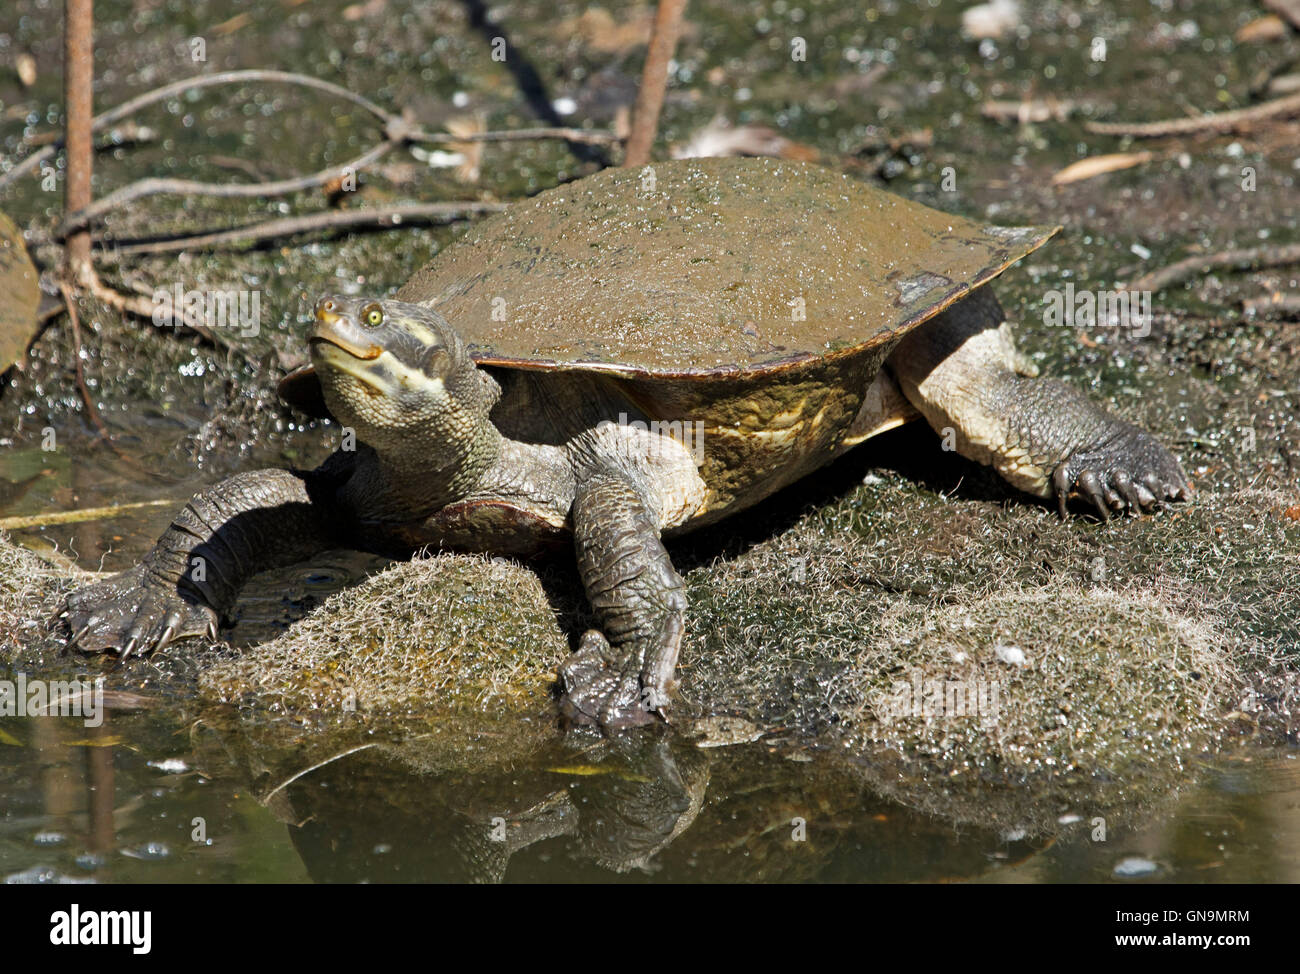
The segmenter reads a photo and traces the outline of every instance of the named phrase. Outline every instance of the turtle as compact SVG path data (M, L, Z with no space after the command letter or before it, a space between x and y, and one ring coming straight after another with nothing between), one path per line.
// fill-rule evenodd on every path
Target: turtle
M1091 502L1099 516L1150 510L1189 497L1192 488L1178 461L1151 434L1113 415L1067 384L1040 375L1020 352L989 282L1061 228L987 226L897 197L840 172L799 161L733 158L681 160L602 172L544 191L476 224L419 270L395 295L324 295L316 303L308 337L310 363L280 381L284 401L314 417L332 417L344 430L343 446L315 469L266 469L240 473L196 494L137 566L74 591L63 606L69 644L87 652L150 652L182 636L214 635L250 575L343 545L402 558L432 548L526 557L556 546L572 550L596 623L558 667L558 707L570 722L614 731L669 719L688 600L664 542L747 509L881 432L922 417L963 457L989 465L1020 492L1058 503L1062 518L1072 496Z

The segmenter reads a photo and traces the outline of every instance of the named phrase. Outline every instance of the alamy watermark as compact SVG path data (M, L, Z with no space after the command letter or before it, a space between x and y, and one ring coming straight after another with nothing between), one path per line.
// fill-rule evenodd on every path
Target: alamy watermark
M674 440L688 451L697 466L703 462L704 454L704 425L702 421L671 420L652 420L648 422L639 420L631 420L626 413L620 413L617 422L603 421L600 426L617 426L649 433L658 437L664 437Z
M915 675L911 681L895 681L890 690L884 693L876 709L879 719L886 723L905 718L978 718L986 725L995 723L1001 707L1002 689L1000 684L992 681L971 680L924 679Z
M1098 327L1122 328L1130 331L1133 338L1143 338L1150 334L1152 318L1151 291L1077 290L1071 282L1062 290L1049 290L1044 297L1043 322L1050 327L1068 327L1084 329Z
M25 673L19 672L14 680L0 679L0 717L36 717L41 716L80 717L87 728L101 727L104 717L104 677L97 677L93 682L80 680L54 681L28 678Z
M254 337L260 332L260 289L186 289L183 282L177 281L169 288L155 288L152 297L152 322L159 327L182 327L192 322L202 323L210 328L226 328L238 330L241 337Z

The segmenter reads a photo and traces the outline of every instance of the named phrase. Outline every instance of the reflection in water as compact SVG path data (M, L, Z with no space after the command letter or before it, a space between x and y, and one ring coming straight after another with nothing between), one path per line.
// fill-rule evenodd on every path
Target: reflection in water
M0 718L0 874L13 881L316 881L320 882L679 881L1115 881L1119 863L1148 861L1154 870L1137 881L1296 881L1300 876L1300 762L1294 749L1219 761L1187 792L1126 822L1122 810L1063 804L1052 795L1050 816L1025 829L1009 828L1005 816L980 822L968 810L994 807L1002 795L977 787L972 804L962 804L950 783L923 783L914 801L887 787L897 773L764 742L704 749L664 729L608 741L585 735L551 739L528 755L487 763L473 748L447 750L425 733L394 741L362 734L326 751L319 733L294 736L247 723L222 726L171 712L119 710L98 730L61 718ZM1040 809L1032 788L1012 791L1026 822ZM1108 826L1101 841L1094 823L1102 817Z

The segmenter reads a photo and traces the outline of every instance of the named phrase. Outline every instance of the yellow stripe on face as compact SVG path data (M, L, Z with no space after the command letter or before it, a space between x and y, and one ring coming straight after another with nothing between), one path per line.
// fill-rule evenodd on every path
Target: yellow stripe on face
M410 391L419 391L427 396L441 398L445 393L442 378L432 378L417 370L407 366L391 353L385 350L375 359L361 360L330 344L321 344L314 349L315 355L326 369L347 375L368 386L381 395L393 398Z
M410 319L402 319L402 329L417 340L422 346L441 345L442 341L441 337L418 322Z

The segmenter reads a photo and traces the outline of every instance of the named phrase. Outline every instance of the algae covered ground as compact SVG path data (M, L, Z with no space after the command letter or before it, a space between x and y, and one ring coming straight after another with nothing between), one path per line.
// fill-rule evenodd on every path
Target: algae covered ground
M1242 300L1296 289L1296 268L1205 275L1155 294L1149 330L1049 326L1043 308L1066 285L1105 289L1191 253L1300 240L1300 122L1280 120L1244 133L1132 143L1086 131L1088 119L1147 121L1253 104L1262 77L1300 58L1296 33L1262 45L1233 39L1261 10L1249 2L1028 4L1019 29L984 44L961 33L961 3L760 2L689 7L656 152L661 159L715 118L773 127L826 163L925 204L992 223L1064 225L1063 233L995 284L1021 346L1044 372L1064 377L1171 446L1197 487L1191 504L1100 524L1081 507L1067 520L944 449L940 437L914 424L876 438L747 515L672 544L692 606L672 727L631 743L561 733L554 720L553 673L589 621L572 563L433 554L402 565L338 554L254 580L221 646L186 645L126 666L66 655L45 624L82 571L129 566L171 518L166 505L107 521L12 531L0 546L0 650L11 672L95 676L157 704L113 718L128 745L123 776L147 794L145 759L171 755L250 791L212 819L289 822L297 856L314 878L401 877L374 848L426 832L406 866L426 877L495 878L551 868L523 851L551 839L571 843L566 876L661 868L663 877L944 879L1005 872L1045 879L1108 878L1121 849L1095 839L1098 815L1165 879L1300 877L1300 825L1280 811L1295 794L1300 542L1300 346L1294 322L1245 315ZM0 477L26 485L4 516L136 501L176 501L232 471L318 460L337 444L338 430L277 405L274 383L304 356L305 310L323 292L390 294L461 230L457 225L295 238L260 247L141 257L115 252L131 240L330 207L323 193L278 201L143 200L105 220L101 275L116 285L256 288L264 311L256 333L226 332L211 343L82 302L79 351L66 316L52 320L0 396ZM97 108L182 76L243 67L280 67L325 77L435 128L464 115L498 129L555 122L604 129L634 97L648 9L609 2L606 18L577 3L265 4L214 3L98 4ZM218 180L277 178L347 161L378 137L365 114L311 93L247 85L168 102L140 118L161 137L97 154L97 195L147 174ZM600 154L549 141L487 146L474 182L401 151L363 174L351 207L421 200L507 201L596 170ZM18 0L0 35L36 60L34 88L0 72L4 153L58 122L58 10ZM61 195L38 192L34 178L0 198L4 211L38 235L56 222ZM1023 124L983 118L984 101L1038 98L1079 104L1070 118ZM1082 157L1150 149L1143 164L1057 187L1051 176ZM173 856L171 876L237 875L245 854L211 863ZM49 742L9 723L15 781ZM1222 865L1208 835L1223 826L1243 865ZM74 360L114 444L107 445L74 382ZM181 809L212 800L179 783L168 800ZM796 817L809 824L810 844L779 843ZM0 861L31 865L30 848L0 844ZM483 843L495 818L508 822L509 842ZM230 825L246 853L266 836ZM191 60L192 37L205 37L207 62ZM519 56L492 60L497 35ZM1223 795L1256 794L1248 814ZM790 58L793 37L806 40L806 60Z

